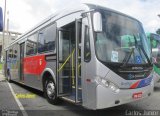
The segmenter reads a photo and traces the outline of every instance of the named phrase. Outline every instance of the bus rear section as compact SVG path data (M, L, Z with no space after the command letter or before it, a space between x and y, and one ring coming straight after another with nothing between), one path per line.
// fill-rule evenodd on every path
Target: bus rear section
M152 71L151 57L150 52L151 51L147 45L146 38L141 23L135 19L120 13L100 6L88 4L81 5L75 9L67 10L61 12L27 33L14 42L8 49L12 50L15 56L15 58L11 57L11 69L9 69L11 80L13 80L31 87L44 91L46 97L49 102L53 104L57 104L59 98L61 98L76 104L81 105L89 109L101 109L115 106L127 103L141 99L151 95L153 90Z
M152 33L146 33L146 35L148 39L149 46L151 47L152 56L153 68L153 72L154 78L153 79L155 84L159 82L160 82L160 35L159 35Z

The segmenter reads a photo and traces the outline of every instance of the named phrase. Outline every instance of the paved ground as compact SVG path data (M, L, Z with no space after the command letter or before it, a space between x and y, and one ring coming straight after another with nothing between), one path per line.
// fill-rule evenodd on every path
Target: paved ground
M142 110L160 110L160 84L155 87L155 91L153 95L150 97L136 102L123 105L112 108L102 110L94 111L87 110L79 106L74 105L64 101L59 105L52 105L47 102L43 96L43 93L39 91L31 89L27 87L22 86L15 83L10 83L11 87L12 87L15 94L35 94L35 98L31 98L23 99L24 98L18 99L22 105L22 107L19 107L16 101L11 92L11 90L7 82L0 72L0 110L3 110L0 112L0 116L9 116L9 114L22 116L20 115L30 116L34 116L32 115L39 116L65 116L87 116L91 115L92 116L128 116L126 115L130 116L132 115L130 111L136 110L141 111L139 112L139 116ZM8 115L4 115L7 111ZM159 114L157 115L160 115L160 111L158 112Z

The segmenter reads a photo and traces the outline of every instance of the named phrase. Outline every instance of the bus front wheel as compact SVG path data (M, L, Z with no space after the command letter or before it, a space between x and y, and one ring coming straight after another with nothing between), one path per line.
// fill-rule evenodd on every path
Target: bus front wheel
M59 100L57 96L56 86L54 81L53 81L52 77L50 77L46 79L44 83L44 93L46 98L49 103L54 104L58 104L59 102Z

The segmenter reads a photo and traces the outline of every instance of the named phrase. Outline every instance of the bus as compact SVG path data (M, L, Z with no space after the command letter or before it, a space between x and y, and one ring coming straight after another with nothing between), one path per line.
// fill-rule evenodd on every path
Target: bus
M88 109L102 109L119 105L131 102L145 98L151 95L153 91L152 71L151 54L148 46L147 41L141 22L131 17L116 11L94 4L82 4L71 8L67 8L56 13L49 17L17 39L5 49L6 53L6 76L8 80L15 81L36 89L43 91L49 103L54 104L58 104L60 98L82 106ZM12 53L12 55L7 55Z
M154 75L153 73L154 77L153 79L155 84L158 82L160 82L160 35L152 33L146 33L146 35L148 39L149 45L151 47L152 57L153 65Z

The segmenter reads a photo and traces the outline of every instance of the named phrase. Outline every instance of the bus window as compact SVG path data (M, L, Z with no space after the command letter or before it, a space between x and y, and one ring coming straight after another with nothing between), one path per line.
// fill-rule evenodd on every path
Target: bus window
M90 45L89 36L89 31L87 25L85 28L85 34L84 47L84 59L86 62L90 61L91 57Z
M26 55L32 55L37 53L37 34L35 34L31 35L30 38L29 36L27 40L26 51Z
M55 47L56 32L56 25L54 24L52 25L51 25L45 28L39 32L38 47L38 51L39 53L51 51L54 51L54 54L56 52Z

